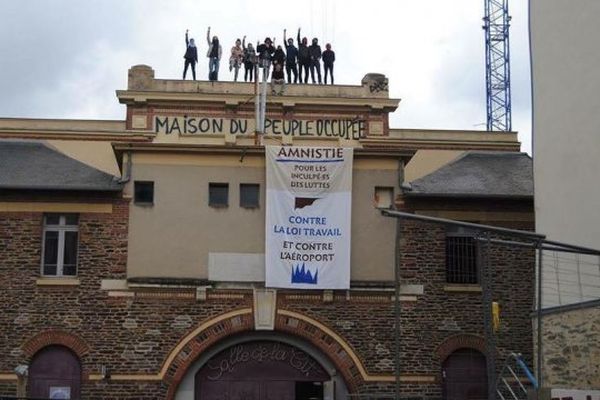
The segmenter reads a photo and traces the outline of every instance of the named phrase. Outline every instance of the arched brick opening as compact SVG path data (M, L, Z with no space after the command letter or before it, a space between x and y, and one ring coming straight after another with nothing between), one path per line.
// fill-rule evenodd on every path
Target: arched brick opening
M458 334L450 337L443 341L438 347L436 351L436 354L441 364L450 354L461 348L475 349L485 355L485 341L483 337L477 335L467 334Z
M47 346L56 345L64 346L74 352L80 359L89 352L89 347L85 341L74 334L58 330L48 330L37 334L25 342L22 346L22 350L30 361L36 353Z
M253 315L250 310L246 312L240 310L229 317L220 316L204 323L183 339L167 359L163 368L163 382L169 386L166 399L170 400L174 399L179 385L192 365L203 353L219 342L240 334L255 332ZM340 343L340 337L329 333L317 324L311 323L309 318L299 319L277 313L274 331L303 339L322 352L342 375L349 391L353 393L363 381L364 367L356 362L357 356L346 351L350 347L345 343Z

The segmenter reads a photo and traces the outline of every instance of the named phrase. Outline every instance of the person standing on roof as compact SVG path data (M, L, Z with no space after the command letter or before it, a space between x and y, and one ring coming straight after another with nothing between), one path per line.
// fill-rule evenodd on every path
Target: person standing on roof
M210 34L210 27L208 27L206 39L209 46L207 53L207 57L209 58L209 80L214 81L218 80L218 75L219 65L222 54L222 49L217 36L213 36L211 41Z
M310 65L311 79L312 83L315 84L315 80L314 71L317 70L318 80L318 84L322 84L321 72L321 68L320 61L322 54L320 46L318 44L318 39L313 37L311 46L309 46Z
M268 36L263 43L257 46L257 52L259 56L259 61L260 65L263 69L263 74L265 82L268 77L271 63L273 55L275 51L275 47L273 45L273 41Z
M189 30L186 29L185 37L186 47L186 52L184 56L185 61L184 66L183 76L183 80L185 80L186 74L189 66L191 66L192 75L194 80L196 80L195 64L197 63L198 59L197 53L197 49L195 45L194 39L192 38L188 40L188 34Z
M286 38L286 29L284 29L284 43L286 47L286 62L285 60L287 76L288 83L292 83L292 72L294 76L293 84L298 82L298 71L297 67L298 49L294 45L293 38Z
M333 67L335 60L335 52L331 50L331 44L327 42L326 46L326 50L323 52L322 56L324 68L324 83L327 84L328 70L331 77L331 84L334 85Z
M299 80L302 84L302 72L304 68L304 73L305 77L304 79L304 83L308 83L308 79L310 64L310 56L306 37L300 39L301 35L300 33L301 31L299 27L297 36L298 44L298 53L299 75Z
M244 52L244 79L245 83L248 79L248 75L251 83L253 81L254 73L254 65L256 56L256 52L252 44L253 43L249 43L247 48L245 42L246 36L244 36L242 41L242 45Z
M244 51L242 47L242 41L238 38L235 43L235 45L231 48L230 61L229 59L230 68L229 66L230 72L233 68L234 72L234 82L237 82L238 74L242 64L244 55Z
M272 60L273 58L273 65L280 65L282 72L285 63L286 55L281 46L282 45L278 45L275 51Z

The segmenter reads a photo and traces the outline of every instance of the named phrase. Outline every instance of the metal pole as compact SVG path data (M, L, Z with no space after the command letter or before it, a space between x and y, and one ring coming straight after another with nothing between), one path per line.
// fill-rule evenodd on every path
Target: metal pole
M265 127L266 107L267 85L269 66L269 64L265 62L263 65L263 77L261 99L261 108L260 112L261 116L261 126L260 130L261 134L265 134Z
M260 100L259 83L258 72L259 74L258 60L254 60L254 81L255 103L255 130L257 139L260 131Z
M400 261L401 249L400 245L401 227L401 219L396 219L396 243L395 250L396 248L395 261L395 282L394 321L394 334L395 356L394 371L395 369L395 400L400 400L400 322L401 307L400 298L401 293L400 286L400 281L401 277L400 270Z
M490 259L491 238L489 231L486 234L486 245L484 261L481 270L483 273L483 300L484 320L486 356L486 360L488 383L488 400L495 400L496 373L495 356L496 347L495 340L492 323L492 269ZM482 259L480 250L480 260Z
M456 226L460 226L483 232L496 232L512 236L540 239L545 238L545 235L533 232L497 227L495 226L478 224L452 220L448 219L428 216L392 210L382 210L381 213L385 216L410 219L446 225Z
M547 241L542 241L541 244L542 244L541 248L546 251L562 252L567 253L571 253L583 255L600 255L600 250L581 250L573 249L570 245L566 244L564 245L568 247L560 247L557 245L548 246L544 245ZM533 243L527 243L515 241L506 240L492 239L490 243L509 246L530 248L532 249L536 249L540 248L540 244L537 241ZM487 240L484 238L477 238L475 239L482 242Z
M542 282L543 278L542 271L543 263L542 259L543 253L541 241L538 245L538 264L537 298L537 356L537 380L538 384L537 391L537 398L540 399L541 391L543 385L542 366L543 361L542 344Z

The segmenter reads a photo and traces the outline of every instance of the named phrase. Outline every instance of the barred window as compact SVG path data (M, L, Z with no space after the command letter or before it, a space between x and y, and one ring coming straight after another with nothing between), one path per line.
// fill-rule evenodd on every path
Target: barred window
M474 234L469 232L463 228L449 228L446 237L446 279L448 283L467 284L475 284L479 282L479 272L477 266L477 243L475 239Z
M78 214L44 214L44 221L42 257L42 275L47 276L75 276L77 272L78 244Z

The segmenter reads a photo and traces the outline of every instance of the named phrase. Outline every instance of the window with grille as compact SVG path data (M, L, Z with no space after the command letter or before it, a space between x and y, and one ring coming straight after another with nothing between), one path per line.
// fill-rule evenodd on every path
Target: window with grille
M477 265L477 244L474 235L459 228L448 232L446 238L446 279L448 283L465 284L475 284L479 283L479 273Z
M75 276L77 272L78 244L78 214L44 214L44 221L42 257L42 276Z

